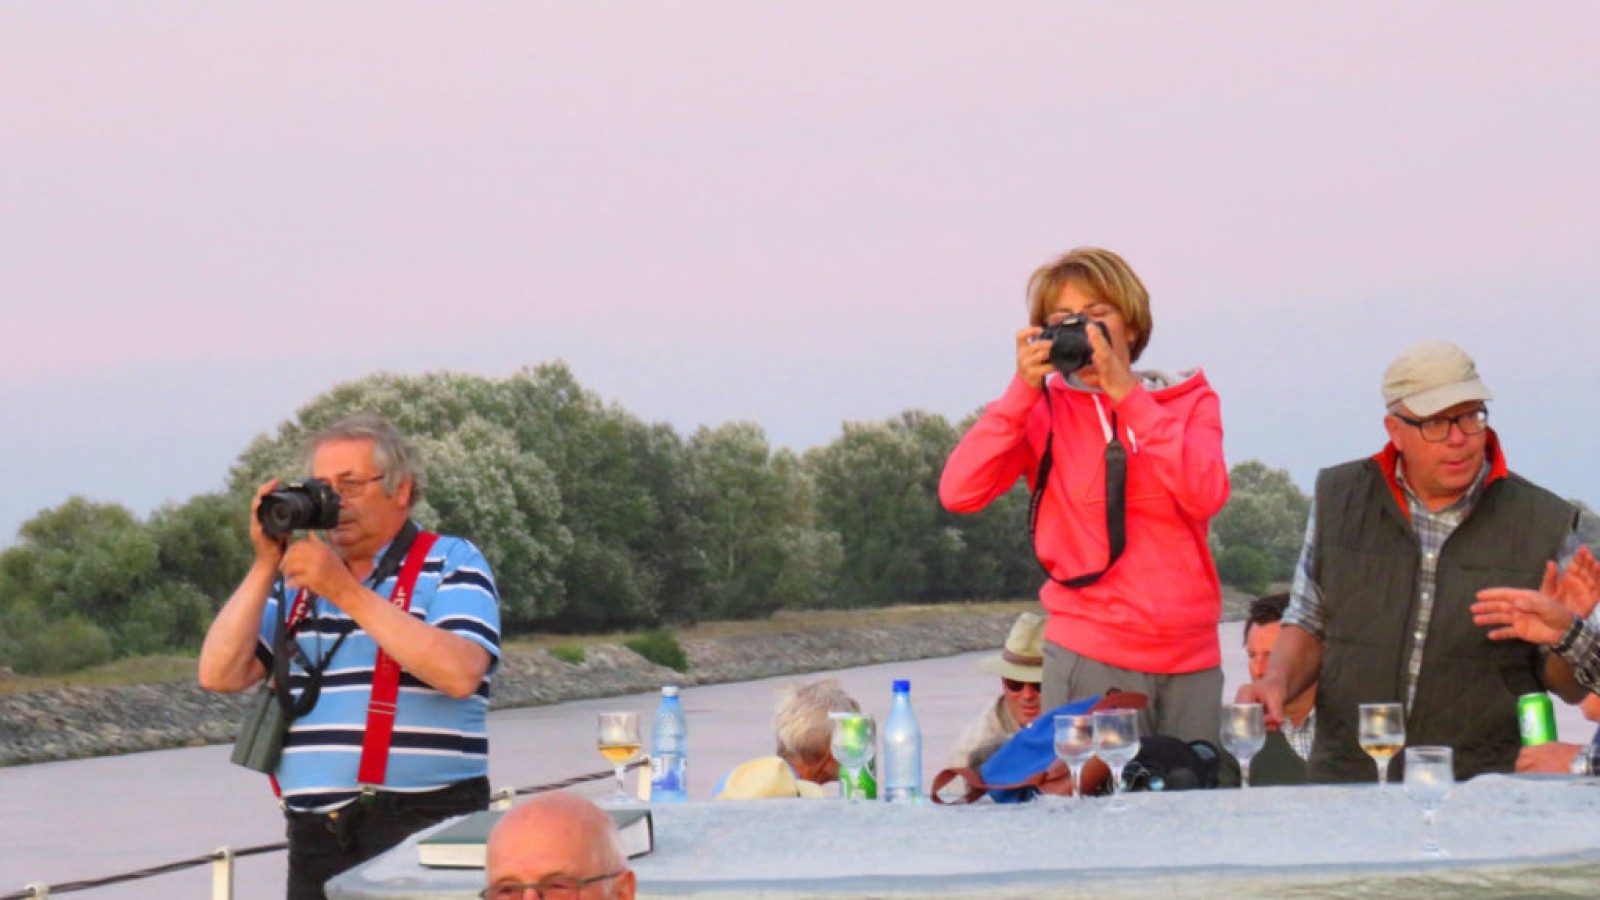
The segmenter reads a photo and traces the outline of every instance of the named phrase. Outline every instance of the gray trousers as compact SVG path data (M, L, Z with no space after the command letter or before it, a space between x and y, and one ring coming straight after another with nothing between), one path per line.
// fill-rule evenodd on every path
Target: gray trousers
M1042 708L1047 711L1069 702L1104 693L1111 688L1142 693L1149 697L1149 706L1139 715L1141 735L1164 734L1188 741L1204 739L1218 746L1223 682L1221 666L1195 672L1171 675L1145 673L1108 665L1047 641L1044 646L1042 686Z

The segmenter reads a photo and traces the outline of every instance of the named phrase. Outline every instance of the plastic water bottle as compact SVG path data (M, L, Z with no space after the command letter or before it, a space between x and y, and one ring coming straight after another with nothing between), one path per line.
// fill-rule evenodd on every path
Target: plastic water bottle
M651 801L663 803L682 802L687 800L687 721L681 704L678 686L668 685L662 688L662 696L654 719L651 755Z
M915 803L921 801L921 742L920 729L911 706L909 680L898 679L893 682L893 699L883 736L883 797L889 802Z

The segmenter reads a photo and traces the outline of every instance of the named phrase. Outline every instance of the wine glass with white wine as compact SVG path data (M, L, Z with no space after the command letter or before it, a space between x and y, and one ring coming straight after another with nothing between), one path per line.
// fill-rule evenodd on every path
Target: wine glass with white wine
M1426 836L1420 851L1425 857L1440 858L1450 856L1436 840L1435 821L1440 807L1451 791L1454 783L1452 748L1445 746L1420 746L1405 748L1404 790L1422 809Z
M600 753L613 767L616 780L616 790L611 799L617 803L629 803L632 799L626 791L625 775L626 767L640 757L642 746L640 734L638 712L600 712L598 719L597 745Z
M1063 714L1054 717L1054 752L1069 768L1071 775L1071 790L1074 797L1081 797L1081 776L1083 768L1094 755L1094 720L1090 714Z
M1405 726L1401 703L1364 703L1359 705L1358 739L1361 747L1375 761L1380 789L1386 786L1390 760L1401 750L1405 742Z
M1250 788L1249 768L1252 757L1261 750L1265 743L1264 710L1260 703L1236 703L1223 705L1220 735L1224 748L1237 759L1240 765L1242 787Z

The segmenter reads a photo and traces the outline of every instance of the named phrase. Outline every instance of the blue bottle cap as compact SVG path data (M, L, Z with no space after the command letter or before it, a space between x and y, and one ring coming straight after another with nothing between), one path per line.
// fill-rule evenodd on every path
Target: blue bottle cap
M666 697L676 697L679 693L679 688L674 685L666 685L662 687L662 695Z
M895 679L893 682L893 691L897 693L909 693L910 687L910 681L907 679Z

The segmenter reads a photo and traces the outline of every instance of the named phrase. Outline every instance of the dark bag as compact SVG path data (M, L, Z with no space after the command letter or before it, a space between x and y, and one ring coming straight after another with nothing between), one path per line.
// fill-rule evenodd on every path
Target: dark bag
M290 722L290 718L281 705L272 687L263 684L252 697L240 727L230 762L266 774L271 774L276 771Z
M1215 788L1218 784L1220 753L1214 745L1204 740L1186 742L1170 735L1155 735L1142 738L1139 752L1123 770L1123 784L1126 791L1163 791ZM1097 791L1102 794L1113 793L1109 778Z

